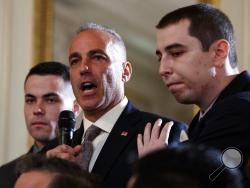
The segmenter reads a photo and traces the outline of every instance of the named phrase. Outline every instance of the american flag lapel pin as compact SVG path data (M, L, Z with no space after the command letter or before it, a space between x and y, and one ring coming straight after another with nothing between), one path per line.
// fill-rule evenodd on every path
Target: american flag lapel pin
M121 136L122 136L126 137L128 134L128 132L126 131L122 131Z

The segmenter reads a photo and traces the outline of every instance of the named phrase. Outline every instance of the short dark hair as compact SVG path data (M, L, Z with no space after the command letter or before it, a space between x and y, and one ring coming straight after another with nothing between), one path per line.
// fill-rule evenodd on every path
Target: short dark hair
M181 187L208 188L218 187L229 188L242 188L243 186L240 172L236 169L232 170L225 168L221 174L213 181L209 180L209 175L222 165L221 162L220 152L216 150L211 149L201 146L195 146L187 145L183 144L176 147L169 148L157 151L147 155L136 162L134 166L134 173L135 177L134 184L133 188L162 188L166 187L177 188Z
M48 62L43 62L39 63L30 69L25 79L25 83L24 81L25 84L27 80L30 76L34 75L38 75L42 76L47 75L53 75L60 76L64 81L65 82L70 82L69 67L66 65L62 63L53 61L46 61Z
M85 178L87 177L77 177L69 175L65 175L59 174L61 175L56 175L51 181L48 186L48 188L71 188L69 187L76 188L98 188L97 182L92 182L88 179Z
M78 184L77 182L75 183L80 185L84 184L89 186L85 188L97 188L99 185L99 179L94 175L84 170L77 164L73 162L59 158L53 157L48 158L44 155L40 154L27 154L29 155L25 155L18 160L16 167L16 172L19 177L22 173L26 173L31 171L48 172L54 174L55 174L55 179L53 184L53 179L51 183L51 184L56 185L58 184L58 179L60 180L66 178L65 182L69 183L74 179L78 180Z
M58 158L53 157L49 158L46 158L46 156L39 154L29 154L20 158L17 164L17 168L16 169L19 175L20 174L35 170L43 171L47 171L52 173L56 173L69 174L77 176L83 173L80 167L80 166L72 162Z
M228 16L218 9L208 4L196 4L186 7L180 8L169 13L162 17L158 24L157 23L156 28L161 29L169 25L174 24L184 19L188 19L190 21L189 34L197 38L201 42L203 50L207 51L212 43L220 39L224 39L228 41L230 45L229 58L230 63L232 68L235 68L237 65L237 56L235 44L234 32L232 24Z

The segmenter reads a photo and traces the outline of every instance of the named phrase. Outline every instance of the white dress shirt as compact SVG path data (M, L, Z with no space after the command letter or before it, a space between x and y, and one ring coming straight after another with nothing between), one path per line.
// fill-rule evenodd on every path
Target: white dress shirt
M91 172L97 158L100 152L110 133L113 127L120 116L122 112L125 108L128 102L128 101L127 97L124 97L124 99L114 107L106 113L99 118L96 122L93 122L89 121L83 114L84 130L84 135L86 131L92 124L98 127L102 130L100 134L94 139L93 144L94 149L93 154L90 161L89 168L89 172ZM84 136L83 134L82 141L83 142L84 140Z

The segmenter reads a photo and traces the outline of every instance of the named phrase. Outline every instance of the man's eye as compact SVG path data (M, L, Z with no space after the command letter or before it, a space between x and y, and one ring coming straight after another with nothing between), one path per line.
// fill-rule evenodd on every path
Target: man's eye
M157 61L160 62L162 58L162 56L158 55L157 57Z
M179 51L175 52L171 52L171 56L176 57L182 56L181 55L185 52L183 51Z
M99 61L106 60L107 60L107 58L104 54L96 53L97 54L93 54L91 57L91 59Z
M53 98L49 98L45 100L48 102L46 103L53 104L51 103L56 103L57 101L57 100Z
M28 104L32 104L34 101L34 99L25 99L25 103Z
M73 65L79 62L79 58L73 57L75 58L71 58L69 61L69 64L72 65Z

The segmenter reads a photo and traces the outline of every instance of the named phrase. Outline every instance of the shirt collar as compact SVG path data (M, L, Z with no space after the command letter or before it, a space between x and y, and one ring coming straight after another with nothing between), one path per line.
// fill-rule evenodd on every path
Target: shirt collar
M39 148L36 144L37 143L34 143L31 149L32 154L33 153L37 153L41 151L42 149L43 148Z
M96 122L92 122L87 119L86 118L83 113L84 129L85 130L86 130L93 124L98 127L104 131L108 133L110 133L114 125L118 119L122 112L125 108L128 102L128 101L127 97L124 97L124 99L110 110L100 117Z
M205 116L207 112L211 109L215 102L217 98L218 97L216 97L206 110L202 112L203 111L200 111L199 116L199 120Z

